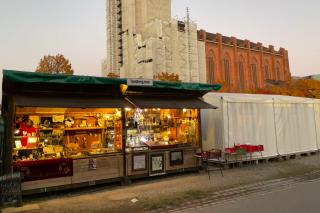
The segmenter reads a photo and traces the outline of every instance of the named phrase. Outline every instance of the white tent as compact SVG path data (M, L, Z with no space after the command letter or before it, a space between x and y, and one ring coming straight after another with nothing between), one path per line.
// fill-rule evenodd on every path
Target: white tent
M265 150L262 157L272 157L280 155L287 155L296 153L300 153L318 150L320 143L320 101L312 99L304 98L282 96L260 95L211 93L204 97L205 101L220 108L216 110L201 110L202 122L202 138L203 150L209 150L214 148L223 150L228 147L232 147L237 144L264 145Z
M316 130L317 144L317 148L320 149L320 100L314 100L314 106L315 120Z

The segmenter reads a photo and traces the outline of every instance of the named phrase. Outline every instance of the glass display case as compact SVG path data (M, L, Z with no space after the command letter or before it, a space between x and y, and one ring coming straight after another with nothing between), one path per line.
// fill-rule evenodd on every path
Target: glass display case
M199 145L199 130L198 109L126 109L126 117L127 137L126 146L135 149L141 147L147 147L150 149L157 149L162 148L195 146Z
M16 122L14 131L13 156L13 160L33 160L59 158L79 158L117 152L122 151L122 130L121 109L90 109L68 108L56 108L16 107Z

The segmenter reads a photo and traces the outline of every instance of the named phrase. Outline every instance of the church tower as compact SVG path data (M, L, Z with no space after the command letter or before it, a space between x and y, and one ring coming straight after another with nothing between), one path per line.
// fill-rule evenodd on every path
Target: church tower
M120 76L120 71L119 73L120 67L121 67L123 62L122 57L122 42L121 38L122 26L122 1L120 0L108 0L106 1L107 5L107 59L106 64L104 69L105 69L108 73L103 73L104 77L105 76L109 73L114 73L115 74L119 76Z
M199 67L205 67L205 65L199 66L197 32L197 25L188 19L178 21L171 18L171 0L107 0L107 59L104 68L103 76L116 76L128 78L144 78L151 79L158 74L163 73L176 74L183 82L199 82ZM204 51L203 46L201 46L201 51Z

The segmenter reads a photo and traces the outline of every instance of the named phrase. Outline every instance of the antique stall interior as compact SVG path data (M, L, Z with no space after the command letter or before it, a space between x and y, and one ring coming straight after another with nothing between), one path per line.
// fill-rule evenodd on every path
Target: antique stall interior
M199 146L199 128L198 109L162 109L158 108L146 109L134 109L126 108L126 119L127 139L126 144L127 150L141 148L140 150L147 149L154 149L182 147L192 147Z
M12 154L14 161L21 160L37 160L61 158L80 158L101 155L110 153L121 152L122 148L122 130L121 109L103 108L55 108L33 107L16 107L13 150Z

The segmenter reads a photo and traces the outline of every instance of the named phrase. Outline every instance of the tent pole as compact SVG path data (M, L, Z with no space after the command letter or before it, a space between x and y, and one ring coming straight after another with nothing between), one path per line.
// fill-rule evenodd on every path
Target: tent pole
M275 107L275 100L276 99L272 98L273 102L273 108L274 122L275 136L276 142L275 140L276 144L276 147L278 156L280 156L279 150L278 147L278 140L277 133L276 122Z

